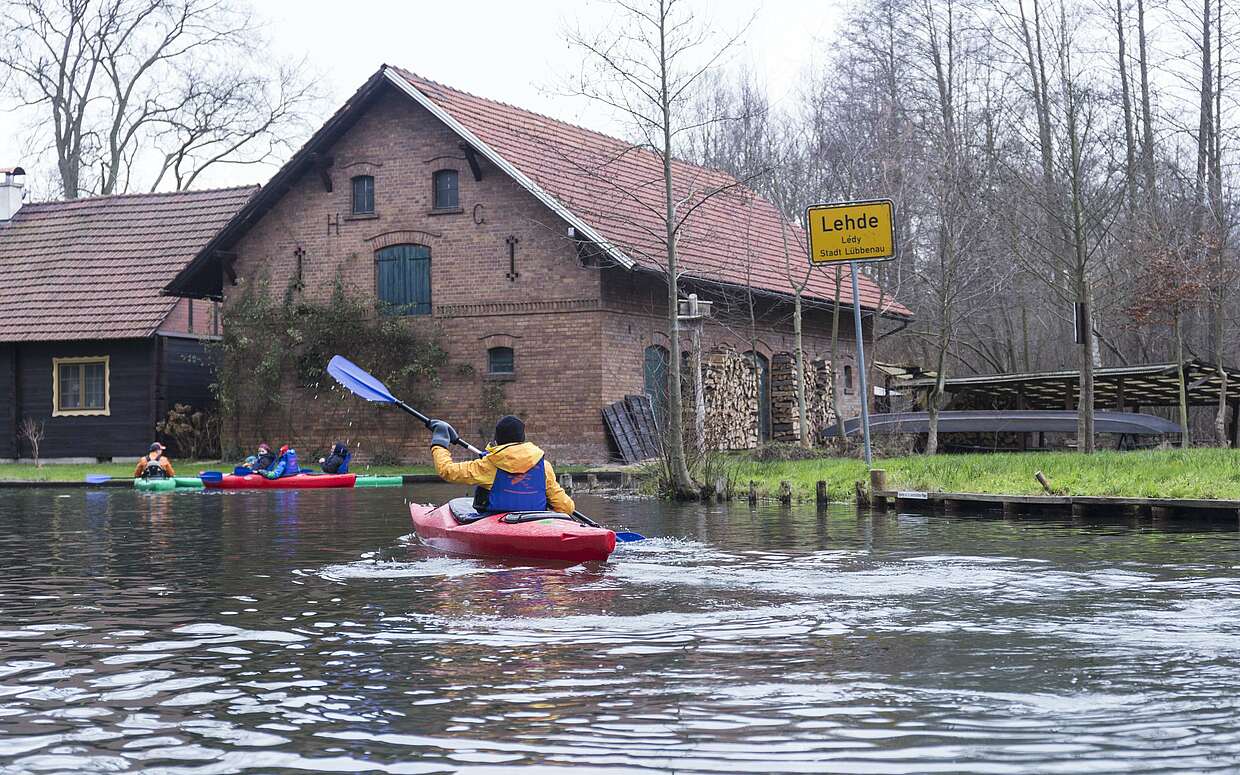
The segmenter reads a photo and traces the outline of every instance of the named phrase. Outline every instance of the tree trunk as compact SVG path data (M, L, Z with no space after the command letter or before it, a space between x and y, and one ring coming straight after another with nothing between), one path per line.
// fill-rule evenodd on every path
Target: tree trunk
M680 322L678 314L679 298L677 257L676 204L673 192L671 106L668 82L668 64L666 18L665 11L662 7L659 28L660 97L663 137L662 155L664 182L664 213L666 233L669 340L671 348L671 362L669 366L669 420L667 453L673 494L676 499L694 500L699 497L699 490L688 470L684 444L681 360Z
M1223 198L1221 154L1222 121L1223 65L1223 2L1219 0L1216 10L1216 45L1214 103L1214 129L1212 136L1209 182L1208 188L1213 219L1212 228L1215 263L1213 282L1213 355L1220 381L1220 392L1215 421L1215 434L1217 446L1226 448L1232 441L1227 431L1227 394L1229 377L1225 367L1225 323L1227 295L1229 290L1225 259L1229 233Z
M702 370L702 321L698 319L691 323L691 352L690 357L694 399L694 447L700 459L706 452L704 390Z
M1143 139L1142 146L1142 164L1145 181L1145 200L1151 208L1154 202L1156 186L1155 163L1155 151L1152 124L1152 116L1148 68L1148 60L1144 5L1145 0L1136 0L1138 12L1138 37L1141 96L1142 128Z
M1178 311L1174 317L1173 324L1176 346L1178 379L1179 415L1182 432L1181 447L1186 449L1191 446L1191 440L1188 413L1186 375L1184 365L1183 339L1180 315Z
M1126 164L1125 176L1126 202L1130 215L1136 208L1136 152L1132 100L1127 68L1127 59L1124 26L1123 0L1116 0L1116 26L1118 41L1118 64L1121 88L1125 136Z
M938 349L935 384L927 402L928 422L929 422L925 455L937 455L938 439L938 427L939 417L946 380L945 369L947 348L945 342L941 341Z

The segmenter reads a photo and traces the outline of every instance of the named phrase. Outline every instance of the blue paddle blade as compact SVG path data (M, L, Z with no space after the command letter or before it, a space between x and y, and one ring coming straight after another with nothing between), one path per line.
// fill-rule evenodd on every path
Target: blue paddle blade
M245 476L254 472L251 469L243 466L239 466L234 468L233 473L234 476Z
M616 539L618 543L628 543L646 540L644 536L638 533L632 532L616 532Z
M342 356L336 355L330 361L327 368L328 373L333 377L344 387L360 397L373 402L397 403L397 399L393 396L385 385L370 374Z
M222 481L223 473L216 471L205 471L200 473L200 478L204 483L208 482L217 483Z
M85 481L90 484L101 484L109 481L113 478L109 475L103 475L94 474L85 476Z

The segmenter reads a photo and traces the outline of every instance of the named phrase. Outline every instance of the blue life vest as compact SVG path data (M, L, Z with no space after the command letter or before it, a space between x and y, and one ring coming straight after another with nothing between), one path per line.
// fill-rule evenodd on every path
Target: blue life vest
M295 475L301 473L297 459L296 451L290 448L284 455L282 455L272 470L276 472L277 477L282 477Z
M513 474L498 468L491 488L488 501L488 510L494 512L547 511L546 476L544 466L544 459L540 459L528 472Z

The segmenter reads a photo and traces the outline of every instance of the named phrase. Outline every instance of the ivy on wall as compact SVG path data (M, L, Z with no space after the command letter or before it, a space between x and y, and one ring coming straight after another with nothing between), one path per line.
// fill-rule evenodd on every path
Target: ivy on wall
M439 382L438 371L448 360L438 330L426 325L413 325L405 318L388 314L370 297L348 289L338 277L327 300L303 299L291 282L280 297L273 294L266 280L246 282L224 306L221 317L223 337L211 346L217 376L213 389L224 424L224 454L235 456L263 441L297 443L306 458L328 448L335 441L343 441L369 457L394 455L413 427L388 406L368 404L339 387L324 369L333 355L342 354L382 380L397 395L416 407L432 407ZM348 428L349 439L312 438L318 427Z

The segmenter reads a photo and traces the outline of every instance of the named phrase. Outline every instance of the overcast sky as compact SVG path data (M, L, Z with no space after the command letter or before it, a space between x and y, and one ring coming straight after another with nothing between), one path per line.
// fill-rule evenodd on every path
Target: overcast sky
M401 66L442 83L615 134L622 131L610 116L577 100L556 94L566 71L579 65L581 55L564 44L563 29L576 23L589 30L604 26L614 12L604 0L459 0L435 3L391 0L253 0L257 12L266 19L274 46L273 56L306 57L323 76L330 99L323 120L383 62ZM842 0L697 0L694 4L709 23L724 32L735 32L755 16L742 45L731 58L733 64L748 64L766 84L775 104L795 98L798 76L828 50L838 22ZM264 181L274 170L250 168L219 170L202 185L226 185ZM0 165L31 160L8 158L17 146L19 123L13 115L0 113L0 137L7 138Z

